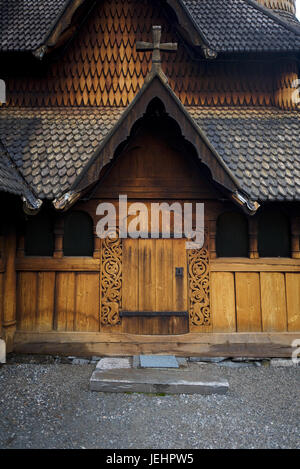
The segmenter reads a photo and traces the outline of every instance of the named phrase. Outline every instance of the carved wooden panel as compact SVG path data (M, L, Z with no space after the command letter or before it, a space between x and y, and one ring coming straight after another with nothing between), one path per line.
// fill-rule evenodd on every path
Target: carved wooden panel
M119 313L121 308L122 294L122 242L119 238L111 239L108 237L102 241L101 273L101 325L111 325L109 326L120 324L120 318Z
M206 231L204 245L201 249L189 250L187 251L188 261L188 285L189 305L190 327L191 332L203 329L201 328L211 326L210 297L210 283L209 260L208 238L208 234Z

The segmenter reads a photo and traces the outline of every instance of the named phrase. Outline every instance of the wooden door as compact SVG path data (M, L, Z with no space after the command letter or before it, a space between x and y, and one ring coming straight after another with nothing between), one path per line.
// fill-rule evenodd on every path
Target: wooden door
M188 332L187 268L186 239L125 239L123 243L123 279L122 312L123 330L127 332L150 334L176 334Z

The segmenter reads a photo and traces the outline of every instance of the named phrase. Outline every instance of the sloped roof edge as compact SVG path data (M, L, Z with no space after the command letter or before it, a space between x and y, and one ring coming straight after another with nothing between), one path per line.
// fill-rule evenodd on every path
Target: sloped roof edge
M16 166L13 160L10 156L8 151L3 143L0 138L0 151L2 159L2 164L4 164L6 169L14 180L14 183L13 187L9 185L7 180L5 186L1 191L17 195L22 197L23 202L24 206L24 211L30 214L36 213L42 207L42 202L30 187Z
M62 34L70 25L74 14L78 9L86 0L67 0L63 8L59 13L55 20L52 24L50 29L37 49L33 51L34 56L40 59L42 59L45 54L48 50L48 48L54 46Z

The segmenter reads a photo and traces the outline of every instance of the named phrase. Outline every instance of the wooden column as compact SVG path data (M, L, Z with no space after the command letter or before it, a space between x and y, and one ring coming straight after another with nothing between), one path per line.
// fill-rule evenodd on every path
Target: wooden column
M64 220L62 216L58 216L58 218L56 219L54 231L55 239L54 244L55 242L53 257L56 258L62 258L63 256L63 246L64 226Z
M94 237L94 249L93 258L98 259L102 258L101 257L101 240L97 235L95 232Z
M214 259L217 257L216 250L216 229L217 221L215 220L210 220L209 225L209 249L210 259Z
M22 234L18 236L17 249L17 257L20 258L24 258L25 254L25 238L23 234Z
M7 352L12 351L13 347L14 336L16 329L16 271L15 267L16 253L16 232L14 224L9 222L6 226L4 246L5 254L5 269L3 287L3 335L6 342Z
M255 259L259 258L258 245L258 240L257 236L258 232L258 222L257 218L255 218L251 217L250 219L249 217L249 256L251 259Z
M291 245L292 257L296 259L300 259L300 217L295 215L292 219L291 226L291 232L292 238Z

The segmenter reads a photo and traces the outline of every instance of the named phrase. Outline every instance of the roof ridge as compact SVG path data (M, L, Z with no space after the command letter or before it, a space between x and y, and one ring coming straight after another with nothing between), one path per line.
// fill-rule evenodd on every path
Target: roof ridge
M263 6L264 5L259 4L254 0L242 0L247 3L256 9L260 11L273 20L290 31L298 35L300 35L300 22L299 24L299 28L296 27L292 25L285 20L283 18L279 17L277 13L275 13L268 8Z

